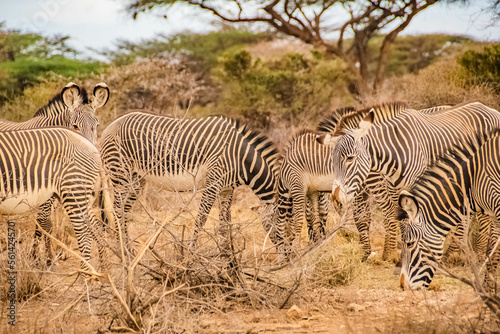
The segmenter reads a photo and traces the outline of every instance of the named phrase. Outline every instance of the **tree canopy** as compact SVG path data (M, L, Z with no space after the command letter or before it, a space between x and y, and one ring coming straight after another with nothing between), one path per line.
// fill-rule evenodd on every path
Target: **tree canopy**
M399 33L407 27L416 14L436 3L439 0L368 0L364 1L344 0L276 0L272 1L254 0L247 1L233 0L229 1L199 0L135 0L129 3L127 10L135 17L140 13L155 10L165 11L177 4L191 5L210 12L223 21L234 23L242 22L263 23L287 35L295 37L324 51L328 56L337 57L344 61L355 78L357 91L362 96L382 87L389 55L390 47ZM384 33L383 41L376 54L368 52L371 39ZM378 58L375 74L370 73L368 65L372 57Z

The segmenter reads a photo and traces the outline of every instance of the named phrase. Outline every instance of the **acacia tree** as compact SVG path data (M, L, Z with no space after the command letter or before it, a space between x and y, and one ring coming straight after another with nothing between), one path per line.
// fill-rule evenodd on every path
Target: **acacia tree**
M374 90L378 91L382 87L391 46L398 34L407 27L415 15L437 2L438 0L300 0L225 0L132 0L126 9L135 17L141 12L149 12L155 9L167 11L170 7L178 3L193 6L203 10L209 11L222 20L231 23L264 23L285 34L295 37L324 51L326 55L341 58L355 78L356 90L361 97L366 96ZM380 47L374 75L370 73L368 66L371 55L368 48L370 40L385 33Z

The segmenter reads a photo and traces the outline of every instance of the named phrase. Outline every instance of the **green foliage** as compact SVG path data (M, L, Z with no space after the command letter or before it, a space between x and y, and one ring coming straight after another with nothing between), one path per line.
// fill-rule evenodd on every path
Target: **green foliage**
M25 88L40 82L42 79L52 75L57 74L67 77L72 77L96 73L101 67L100 63L93 61L82 61L74 59L77 52L66 44L69 36L57 35L49 37L31 33L23 34L18 31L3 29L3 24L0 24L0 105L12 99L16 96L21 94Z
M245 45L256 43L271 38L270 33L255 33L244 30L228 28L221 31L213 32L206 34L200 34L184 33L171 36L160 35L156 38L148 40L143 40L137 43L125 41L119 41L115 50L106 50L101 53L110 58L115 65L123 65L132 63L136 58L157 58L178 56L185 60L202 62L208 68L216 66L218 57L224 52L232 48L240 48Z
M318 115L329 109L332 98L339 95L346 97L350 96L347 90L347 84L349 80L345 66L340 60L309 59L298 53L289 53L277 60L266 62L259 59L252 61L251 56L246 50L224 54L219 60L220 67L213 74L219 79L222 91L217 108L219 112L231 114L239 114L265 127L269 124L271 117L284 118L292 118L299 117L307 112L307 117Z
M458 63L471 74L476 77L487 82L500 83L500 43L489 47L485 47L482 52L471 50L466 51L462 56L458 58Z
M456 48L470 41L467 37L434 34L431 35L403 36L398 38L391 47L390 56L387 66L387 74L399 76L409 73L416 73L422 69L430 65L436 60L453 52L455 52ZM382 36L375 41L376 45L374 51L379 49L382 42ZM373 68L376 66L373 63Z
M52 57L54 58L42 59L36 59L22 58L13 62L12 61L0 63L0 72L8 73L12 77L16 78L19 82L36 82L41 75L51 72L68 77L74 76L76 74L96 73L102 65L98 62L83 62L62 57Z

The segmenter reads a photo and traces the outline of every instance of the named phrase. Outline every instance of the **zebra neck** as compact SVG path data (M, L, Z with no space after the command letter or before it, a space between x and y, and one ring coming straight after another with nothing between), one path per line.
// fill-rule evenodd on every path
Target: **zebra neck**
M446 169L442 166L437 166L429 170L421 177L425 179L425 182L417 181L415 196L420 199L421 207L427 222L426 231L434 233L435 229L437 229L446 235L449 230L457 225L461 220L466 219L465 215L471 210L475 210L475 205L471 196L471 173L469 161L457 161Z
M67 126L69 123L69 113L66 107L61 100L57 99L53 99L46 105L38 110L30 121L37 124L39 126Z

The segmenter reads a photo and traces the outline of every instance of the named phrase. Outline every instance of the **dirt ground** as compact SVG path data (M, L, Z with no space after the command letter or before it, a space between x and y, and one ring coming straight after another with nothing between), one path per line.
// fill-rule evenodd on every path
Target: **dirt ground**
M248 273L244 281L245 289L222 286L221 280L203 281L207 276L198 275L195 282L185 277L180 278L172 268L181 266L185 263L173 259L178 255L172 239L178 238L185 240L190 235L200 195L174 194L149 187L134 210L130 231L137 245L145 244L166 218L168 232L162 234L155 245L158 254L169 261L169 271L160 279L150 273L162 271L150 252L143 257L133 276L136 300L129 300L124 263L118 256L112 255L111 276L118 292L131 309L165 293L165 297L144 312L134 313L144 333L430 333L479 333L500 332L499 323L471 288L453 279L439 275L434 278L432 290L410 292L399 289L399 276L394 274L394 264L381 260L383 236L379 217L374 213L372 231L372 245L376 254L366 263L361 263L359 242L351 225L304 256L294 259L293 263L280 270L271 270L276 267L274 251L260 225L260 218L249 208L260 203L248 189L237 189L232 210L235 248L239 251L241 271ZM23 293L23 299L17 302L16 327L7 324L7 277L6 229L1 230L0 268L2 273L0 307L0 333L66 333L135 332L127 328L122 306L107 282L85 279L75 273L79 266L79 260L63 251L50 268L36 268L27 255L34 228L30 217L19 221L17 238L20 243L17 255L18 294ZM195 254L206 271L211 273L211 255L202 258L199 254L215 254L218 210L214 208L205 229L206 235L200 237L200 253ZM64 214L57 208L53 217L59 229L53 233L73 250L77 250L76 242ZM327 228L330 232L339 222L338 214L331 213ZM454 272L468 276L471 271L466 267L455 267ZM307 247L307 235L303 233L303 248ZM94 251L92 263L98 266L97 256ZM111 245L114 239L108 236Z

